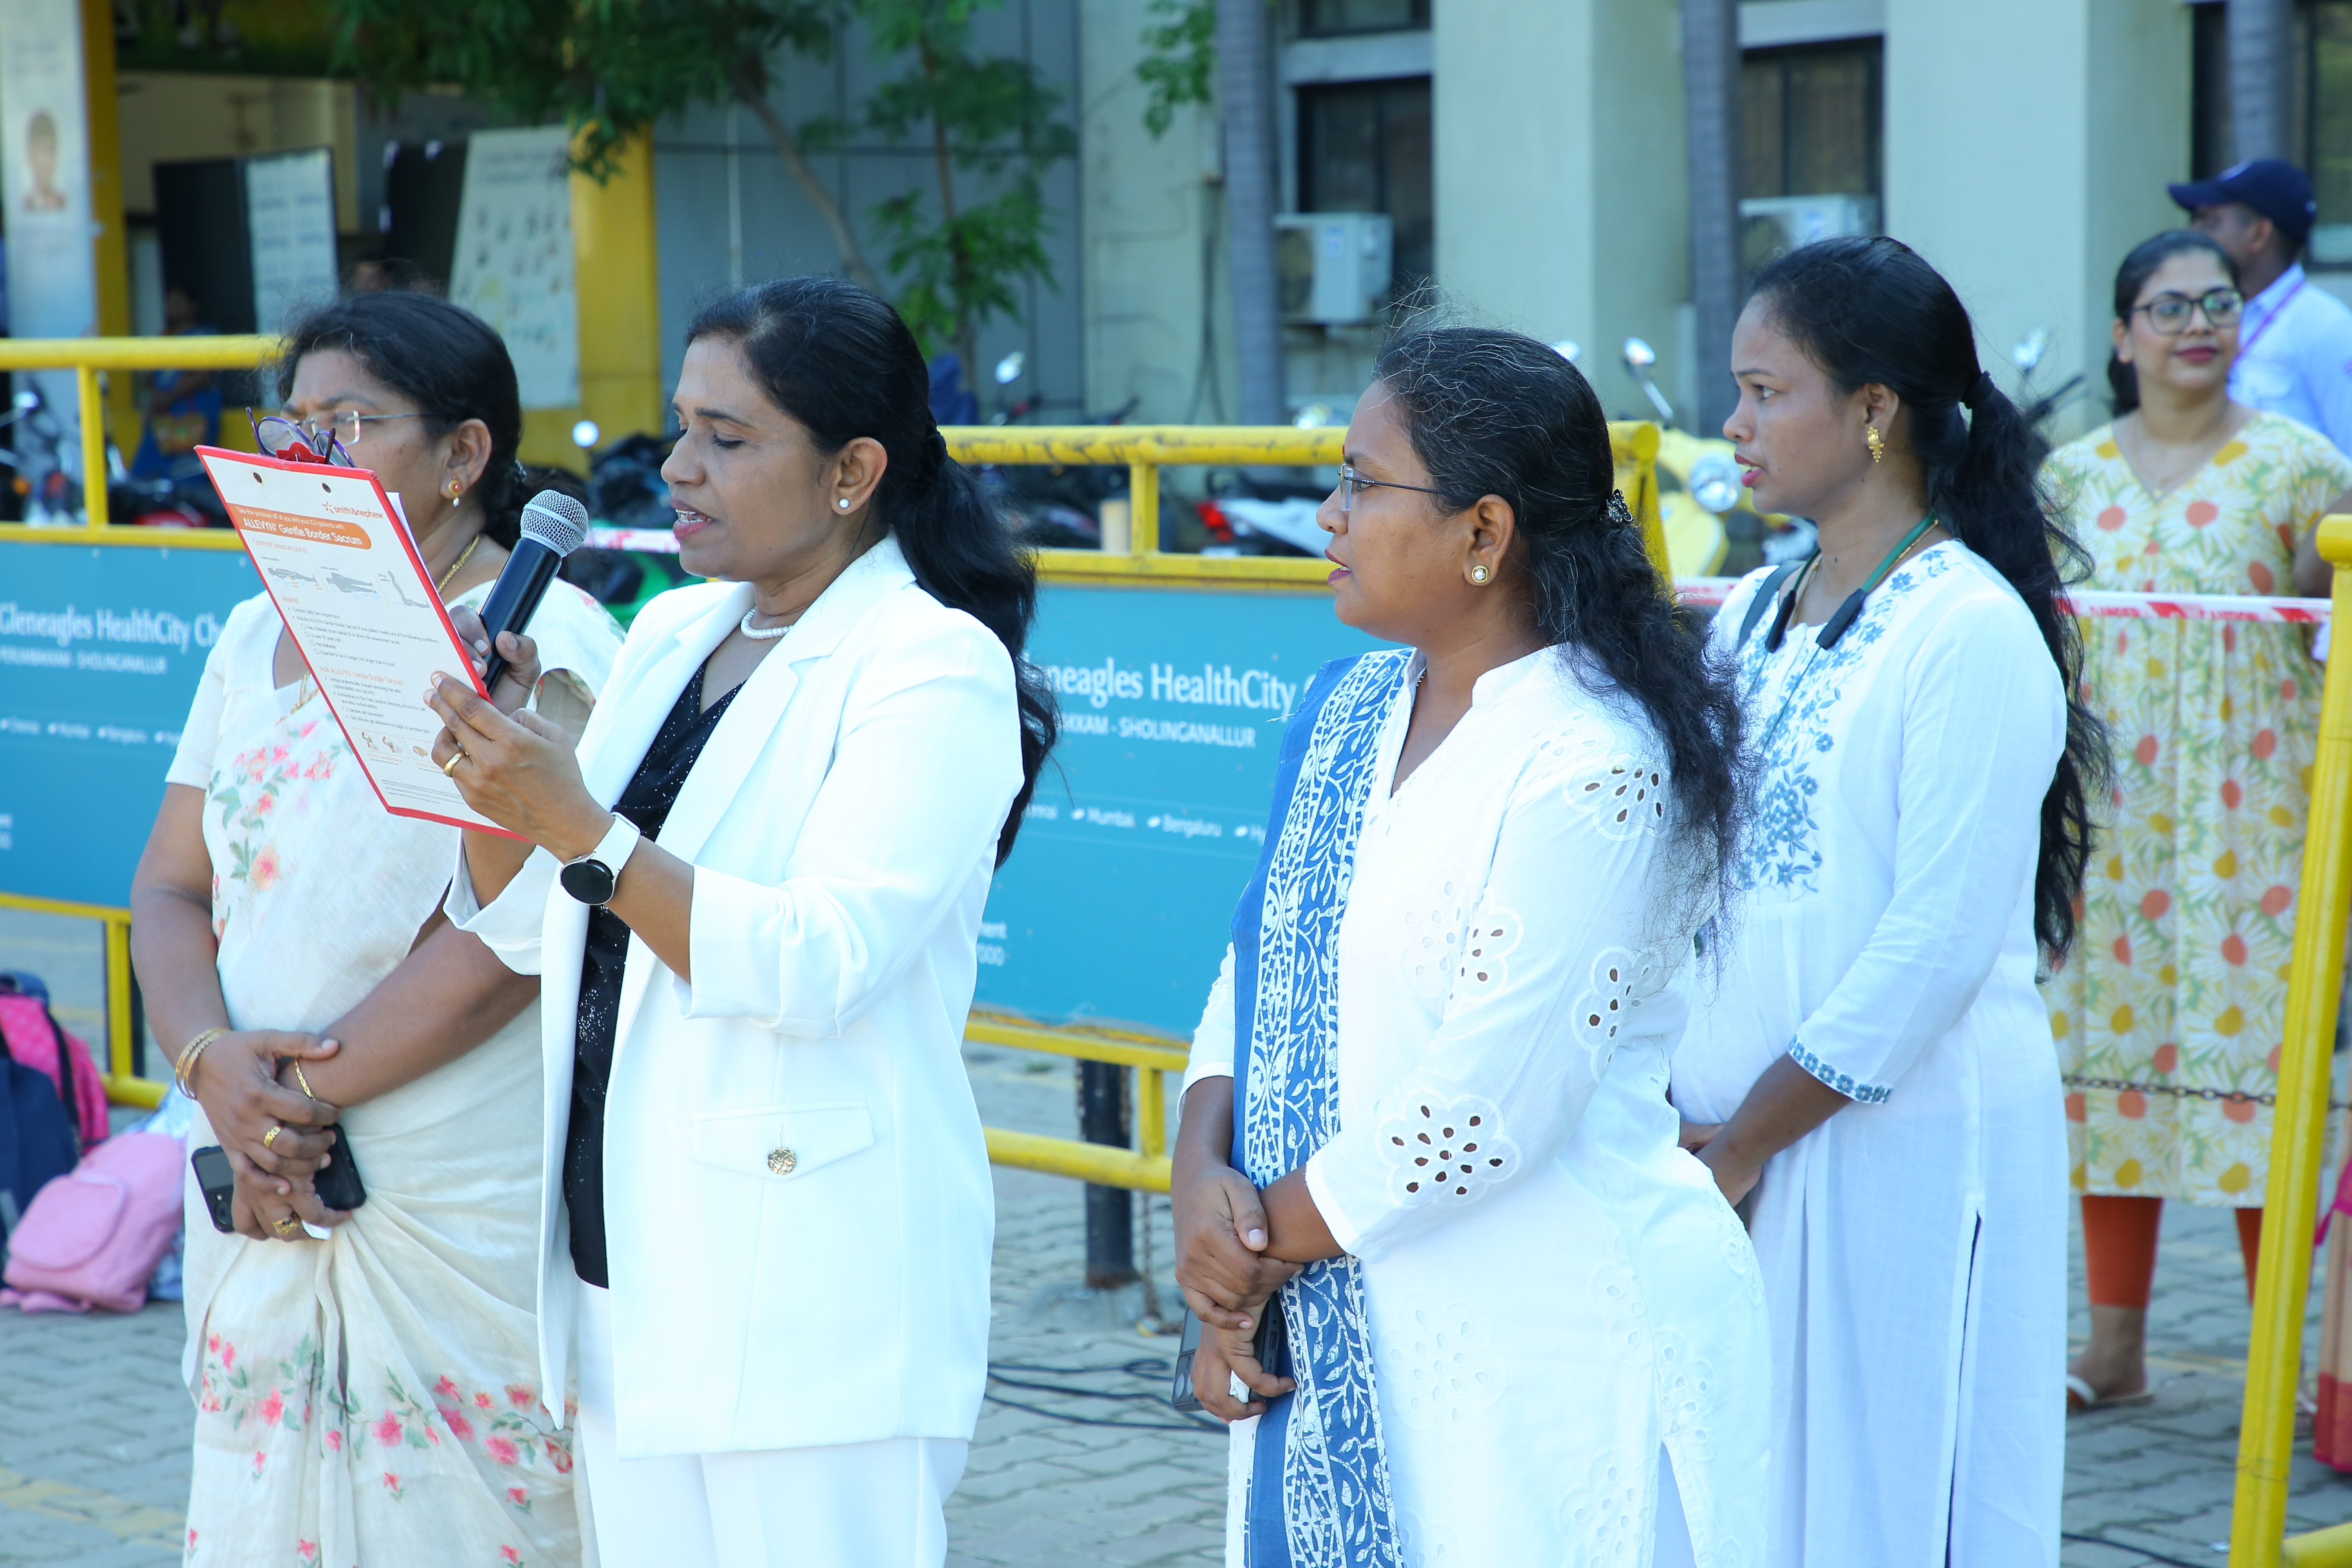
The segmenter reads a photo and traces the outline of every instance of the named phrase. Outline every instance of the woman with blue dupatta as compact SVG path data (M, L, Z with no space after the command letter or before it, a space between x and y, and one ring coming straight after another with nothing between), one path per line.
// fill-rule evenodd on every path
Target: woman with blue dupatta
M1600 404L1575 367L1531 338L1451 328L1412 334L1385 351L1349 430L1339 487L1320 509L1339 619L1401 646L1325 667L1286 731L1264 852L1194 1045L1173 1172L1179 1280L1205 1327L1193 1373L1203 1405L1233 1426L1226 1562L1240 1568L1748 1563L1763 1533L1769 1384L1763 1294L1745 1231L1699 1163L1678 1147L1666 1056L1684 1028L1696 931L1717 907L1737 816L1737 706L1662 595L1638 528L1612 488L1612 449ZM1261 1317L1278 1317L1287 1345L1262 1365L1253 1348Z

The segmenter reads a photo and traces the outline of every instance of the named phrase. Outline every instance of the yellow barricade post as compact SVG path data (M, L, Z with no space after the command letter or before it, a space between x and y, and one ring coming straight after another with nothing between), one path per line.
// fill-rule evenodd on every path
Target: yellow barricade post
M964 463L1123 465L1130 473L1127 539L1107 525L1104 549L1039 551L1040 575L1052 582L1293 589L1323 586L1329 569L1319 558L1212 557L1160 551L1160 471L1165 466L1327 467L1339 462L1345 432L1338 428L1165 426L949 427L942 433L951 454ZM258 335L160 338L0 340L0 371L73 369L78 378L87 521L83 527L0 526L0 543L113 543L157 548L241 549L234 531L162 530L110 525L105 503L106 447L100 373L140 369L244 369L264 364L278 352L278 340ZM965 1037L973 1042L1125 1066L1137 1072L1137 1151L985 1128L991 1159L995 1163L1074 1177L1092 1184L1164 1193L1170 1186L1165 1074L1185 1070L1185 1042L1110 1029L1047 1027L975 1012ZM105 926L110 1058L106 1087L116 1103L152 1106L167 1084L132 1075L133 1015L128 910L0 893L0 904L100 921ZM1655 475L1656 426L1633 421L1610 426L1618 482L1664 583L1669 581Z
M2352 1527L2338 1526L2284 1542L2285 1509L2324 1142L2352 875L2352 647L2339 640L2326 676L2295 923L2242 1413L2229 1558L2230 1568L2346 1568L2352 1563ZM2332 619L2352 625L2352 514L2325 518L2318 532L2319 549L2336 569Z

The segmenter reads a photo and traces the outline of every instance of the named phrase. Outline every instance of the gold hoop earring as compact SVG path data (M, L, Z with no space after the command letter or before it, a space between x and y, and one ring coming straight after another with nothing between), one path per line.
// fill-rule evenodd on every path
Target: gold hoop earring
M1882 462L1884 451L1884 440L1877 427L1873 424L1866 426L1866 439L1873 465Z
M1474 565L1469 574L1471 583L1477 585L1484 585L1489 581L1491 574L1489 569L1484 564Z

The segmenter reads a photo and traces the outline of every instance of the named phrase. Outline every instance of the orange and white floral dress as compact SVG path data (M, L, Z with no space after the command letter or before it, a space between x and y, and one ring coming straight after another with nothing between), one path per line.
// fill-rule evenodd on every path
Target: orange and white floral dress
M208 1568L356 1568L379 1564L576 1564L582 1541L569 1436L537 1388L536 1241L541 1196L541 1072L535 1004L478 1049L341 1116L369 1198L328 1241L258 1242L215 1232L190 1180L185 1300L190 1336L183 1368L198 1409L184 1560ZM211 653L167 780L201 789L221 988L233 1026L314 1031L340 1016L396 967L443 897L458 829L387 813L309 679L278 689L271 673L279 618L265 595L232 611ZM576 732L619 647L618 627L587 595L555 584L530 626L551 678L541 689L541 710ZM199 1110L189 1145L216 1142ZM479 606L483 588L452 602Z
M2074 1186L2089 1194L2179 1198L2217 1207L2262 1205L2322 677L2301 626L2085 617L2085 687L2108 728L2116 783L2088 867L2078 941L2064 966L2042 986L2065 1081ZM2283 416L2260 412L2199 471L2163 498L2149 492L2125 460L2109 426L2054 452L2044 472L2094 563L2089 589L2232 595L2291 595L2294 543L2352 483L2352 463L2320 436Z

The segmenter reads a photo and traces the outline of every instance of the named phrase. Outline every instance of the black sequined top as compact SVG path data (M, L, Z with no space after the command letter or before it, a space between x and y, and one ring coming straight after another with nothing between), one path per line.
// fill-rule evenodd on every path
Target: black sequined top
M562 1184L570 1217L570 1245L576 1274L588 1284L609 1289L602 1162L604 1124L630 928L607 908L596 907L590 913L576 1019L574 1064ZM736 690L727 692L705 712L702 708L704 672L698 668L661 727L614 810L635 825L646 840L657 837L680 789Z

